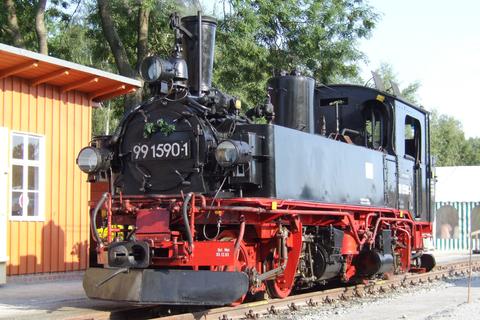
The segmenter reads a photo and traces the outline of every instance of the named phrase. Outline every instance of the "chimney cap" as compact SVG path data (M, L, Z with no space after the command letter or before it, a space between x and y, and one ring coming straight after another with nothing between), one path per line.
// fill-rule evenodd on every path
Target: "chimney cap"
M190 16L186 16L181 18L181 21L184 22L197 22L198 20L198 16L196 15L192 15ZM217 20L213 17L204 15L202 15L202 22L204 22L211 23L216 25L217 24Z

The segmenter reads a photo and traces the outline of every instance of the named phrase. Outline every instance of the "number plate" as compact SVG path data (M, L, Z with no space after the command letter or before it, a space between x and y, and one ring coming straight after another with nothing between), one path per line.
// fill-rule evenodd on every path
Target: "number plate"
M187 159L191 158L190 153L190 141L180 141L178 142L169 142L154 144L138 144L133 147L132 152L132 160L136 161L157 160Z

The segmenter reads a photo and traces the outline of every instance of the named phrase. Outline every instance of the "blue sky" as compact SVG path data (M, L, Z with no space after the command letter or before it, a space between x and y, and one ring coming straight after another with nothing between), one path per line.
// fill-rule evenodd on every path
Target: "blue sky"
M422 83L419 92L420 103L429 110L436 109L441 113L451 115L461 121L467 137L480 137L480 102L476 95L480 90L480 1L470 0L449 1L445 0L396 0L369 0L370 4L383 14L370 40L362 41L360 48L369 57L369 63L362 65L364 77L368 76L369 71L377 68L382 61L392 65L398 75L399 79L404 86L413 81L418 80Z

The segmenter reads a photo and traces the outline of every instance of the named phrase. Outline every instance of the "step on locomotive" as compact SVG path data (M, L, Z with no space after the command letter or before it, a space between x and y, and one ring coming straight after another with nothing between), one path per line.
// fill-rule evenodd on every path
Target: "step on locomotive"
M93 185L107 184L108 189L91 209L93 261L85 274L83 284L88 297L144 304L227 305L241 303L249 294L266 293L272 298L285 298L296 288L308 288L334 281L353 282L407 272L427 272L435 266L435 259L424 250L432 235L432 163L430 155L429 114L423 109L385 92L356 85L323 85L297 72L279 74L269 80L265 103L242 113L240 100L212 87L212 77L216 20L200 14L193 16L172 16L171 23L175 36L173 55L166 60L153 55L145 59L141 68L142 76L149 87L150 97L127 112L113 135L96 137L78 154L77 163Z

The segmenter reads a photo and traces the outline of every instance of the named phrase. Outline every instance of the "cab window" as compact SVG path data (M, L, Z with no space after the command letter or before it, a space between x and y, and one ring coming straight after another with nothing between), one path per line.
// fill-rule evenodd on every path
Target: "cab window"
M421 129L420 122L416 119L412 117L407 115L405 119L405 125L404 129L405 139L405 156L410 157L416 161L420 161L421 157L420 150L421 150L420 146L421 136Z
M363 110L364 122L365 142L365 146L369 148L377 150L381 150L385 148L387 144L386 133L385 117L383 111L383 105L374 102L367 105L367 107Z

